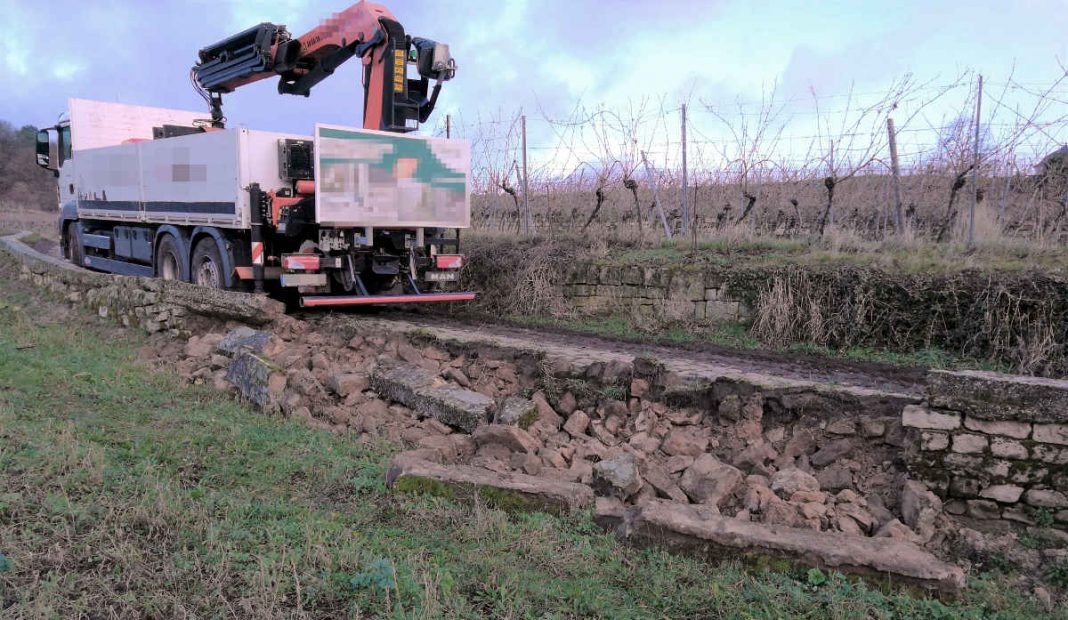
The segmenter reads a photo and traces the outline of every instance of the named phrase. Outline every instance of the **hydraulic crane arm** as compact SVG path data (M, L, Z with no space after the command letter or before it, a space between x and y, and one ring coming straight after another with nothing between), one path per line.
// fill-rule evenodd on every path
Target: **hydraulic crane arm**
M324 21L316 28L294 39L282 24L263 23L199 51L199 62L192 68L192 78L211 106L213 125L223 127L221 96L241 86L270 77L279 76L278 93L308 96L313 87L331 74L343 63L355 56L362 58L364 95L363 128L400 132L414 131L417 123L425 122L433 110L443 82L455 76L456 65L446 44L406 35L402 26L384 6L362 1ZM407 78L408 63L415 63L418 78ZM435 83L431 91L429 83L432 79Z

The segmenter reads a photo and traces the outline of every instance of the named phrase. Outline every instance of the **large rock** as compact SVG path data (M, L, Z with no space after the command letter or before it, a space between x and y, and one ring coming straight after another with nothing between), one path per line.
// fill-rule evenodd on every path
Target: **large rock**
M617 457L600 461L593 466L593 488L598 495L613 496L623 499L627 498L641 490L643 483L635 457L628 453Z
M928 396L932 406L942 408L987 420L1011 420L1020 422L1065 423L1068 410L1068 381L979 371L954 371L932 370L927 375Z
M365 390L369 387L369 377L364 373L338 373L330 376L326 379L325 384L330 390L342 398L345 398L354 393Z
M518 452L532 454L538 450L538 443L531 435L519 427L502 424L489 424L477 428L471 436L477 446L496 445L502 446L511 452Z
M584 412L579 410L572 413L563 426L563 430L573 437L579 437L585 435L590 423L590 417Z
M505 510L524 511L541 511L559 514L594 506L594 494L591 488L581 484L517 473L499 473L480 468L459 465L445 466L417 458L406 458L399 455L392 462L386 476L387 486L401 492L422 492L470 503L477 496L488 505Z
M371 376L371 387L381 395L391 400L404 404L421 417L431 417L451 426L469 433L488 421L494 404L493 399L480 393L450 386L432 372L416 366L400 366L390 369L376 369Z
M534 402L525 398L515 396L505 398L498 408L493 421L498 424L514 425L525 430L529 428L538 418L538 408Z
M688 428L674 428L667 436L664 440L661 446L661 450L666 454L670 456L686 455L696 457L704 452L707 447L709 442L707 438L698 436L695 432Z
M276 395L272 389L272 377L276 375L283 375L283 371L249 349L241 349L236 352L226 372L226 380L237 388L243 396L264 410L273 411L279 408Z
M603 526L611 528L622 538L643 544L651 543L717 560L737 557L783 559L796 564L860 575L881 584L887 580L952 596L957 594L965 583L963 570L941 561L914 544L891 538L868 538L756 523L713 514L685 505L655 499L640 507L629 508L620 517L618 508L596 513L596 519Z
M818 481L820 488L832 491L836 491L853 487L853 479L851 471L842 464L833 464L815 473Z
M813 476L797 468L791 467L777 471L771 478L770 485L772 490L785 499L790 497L795 493L799 491L816 491L820 490L820 485L817 479Z
M846 438L831 441L822 446L818 451L811 455L810 460L811 464L816 467L823 467L850 453L853 449L854 445L852 440Z
M743 477L742 472L736 468L720 461L714 456L710 454L701 454L683 473L678 486L696 503L710 504L718 507L722 501L734 491Z
M936 524L938 516L942 513L942 501L921 482L913 480L907 480L903 485L900 498L900 507L904 523L916 533L920 542L925 543L933 538L936 532Z
M641 469L643 477L656 491L659 495L677 502L688 503L688 497L679 487L665 468L659 464L651 463L646 463Z
M226 334L216 346L216 350L222 353L233 356L240 350L246 348L256 353L262 353L271 340L271 334L266 331L258 330L245 326L239 326Z

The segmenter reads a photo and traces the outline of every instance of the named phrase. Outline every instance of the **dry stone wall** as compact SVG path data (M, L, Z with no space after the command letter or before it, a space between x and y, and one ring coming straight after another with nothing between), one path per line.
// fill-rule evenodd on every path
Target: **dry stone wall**
M610 266L590 263L577 265L569 274L563 290L564 295L578 310L590 313L608 312L623 309L635 312L642 316L711 323L749 318L749 309L731 296L722 277L705 271L674 268L642 266Z
M1068 527L1068 381L1006 375L974 371L950 372L933 370L928 377L926 405L907 405L902 412L902 425L916 432L916 443L908 455L910 470L944 498L946 512L980 519L1006 519L1031 525L1038 521L1053 521L1063 528Z
M60 259L40 254L14 237L0 238L0 253L7 253L18 261L20 278L69 302L81 305L103 317L112 318L126 327L136 326L150 333L167 332L176 335L186 332L191 321L198 317L237 321L253 325L266 325L284 316L284 304L266 297L201 288L188 283L148 278L119 276L77 268Z

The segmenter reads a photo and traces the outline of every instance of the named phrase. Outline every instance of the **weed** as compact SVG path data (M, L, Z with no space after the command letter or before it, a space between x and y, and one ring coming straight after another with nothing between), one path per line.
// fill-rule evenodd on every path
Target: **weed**
M1062 558L1047 571L1047 580L1053 585L1063 590L1068 590L1068 558Z
M815 587L821 586L827 583L828 578L822 571L817 568L812 568L807 571L806 579L808 584Z
M1052 527L1054 524L1054 512L1052 509L1043 507L1036 507L1031 510L1031 516L1037 527Z

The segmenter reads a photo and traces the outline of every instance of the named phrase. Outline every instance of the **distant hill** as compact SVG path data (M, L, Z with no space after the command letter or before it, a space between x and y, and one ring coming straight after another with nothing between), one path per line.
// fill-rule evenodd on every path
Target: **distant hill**
M56 185L52 173L37 166L35 162L35 144L37 128L27 125L17 129L9 123L0 120L0 207L6 208L19 207L31 209L57 210Z

